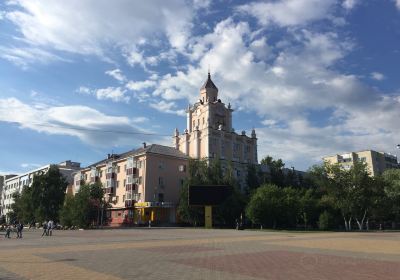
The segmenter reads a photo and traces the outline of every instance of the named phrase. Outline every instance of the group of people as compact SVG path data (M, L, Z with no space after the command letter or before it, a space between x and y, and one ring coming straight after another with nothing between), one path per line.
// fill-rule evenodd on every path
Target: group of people
M15 238L22 238L23 225L22 222L18 222L14 223L13 227L11 225L7 225L6 228L5 238L11 238L11 233L13 230L13 228L15 229L17 233L17 237Z
M43 231L42 236L46 235L47 236L52 236L52 231L54 227L54 222L51 220L47 221L46 220L43 224Z

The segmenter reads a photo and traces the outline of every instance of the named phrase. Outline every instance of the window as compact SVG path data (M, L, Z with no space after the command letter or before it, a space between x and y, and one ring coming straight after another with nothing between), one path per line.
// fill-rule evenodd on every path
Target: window
M178 169L180 172L185 172L186 170L186 166L184 165L180 165L179 164Z
M163 162L159 162L159 169L164 170L165 168L165 163Z
M142 183L142 177L141 175L138 179L138 184L141 185Z
M120 173L120 166L117 166L117 173Z
M122 202L125 202L125 197L127 196L123 195L122 200Z
M116 181L116 188L120 187L119 186L119 181Z
M124 179L124 184L122 185L126 186L126 179Z
M159 177L159 186L164 186L164 182L163 177Z
M115 199L115 203L118 203L119 197L120 196L116 196Z
M164 194L163 193L159 193L158 196L158 202L164 202Z

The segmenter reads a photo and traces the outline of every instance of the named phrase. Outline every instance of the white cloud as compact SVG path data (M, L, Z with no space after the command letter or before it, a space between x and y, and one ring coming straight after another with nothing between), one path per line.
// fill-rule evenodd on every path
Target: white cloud
M394 0L397 8L400 9L400 0Z
M42 166L41 164L31 163L23 163L20 165L22 168L29 169L34 169L38 168Z
M82 94L91 95L93 93L91 89L87 87L83 86L81 86L75 91L78 93Z
M120 87L109 87L105 88L97 89L95 91L95 95L97 99L101 100L105 100L109 99L113 101L114 102L124 102L128 103L130 101L130 97L126 95L126 90L125 90Z
M167 102L163 100L160 100L162 101L151 103L150 102L150 107L151 107L159 111L164 113L175 114L181 116L186 116L185 110L181 109L180 110L176 109L177 105L173 102Z
M385 79L385 77L382 73L378 72L372 72L371 74L371 78L378 81L381 81Z
M211 4L211 0L193 0L193 3L196 8L208 8Z
M63 135L77 137L82 141L88 144L96 146L109 147L115 145L132 145L146 139L153 139L155 137L137 134L133 134L136 132L150 133L151 131L138 127L137 124L142 123L149 119L140 116L131 119L123 116L113 116L107 115L90 107L77 105L71 106L37 106L26 104L15 98L8 98L6 99L0 99L0 121L11 123L15 123L22 129L30 129L41 133L45 133L51 135Z
M129 81L126 85L127 88L133 91L139 91L150 88L154 88L156 86L156 82L152 80L146 80L144 81Z
M350 10L352 9L358 4L359 0L344 0L342 3L342 7L346 9L346 10Z
M281 1L267 2L255 2L243 5L238 8L238 10L256 17L260 24L264 25L268 25L272 23L284 27L288 26L303 25L313 21L322 19L328 16L332 7L336 2L336 0L279 0Z
M269 44L258 35L253 40L249 24L228 19L217 24L212 32L193 40L188 55L194 62L184 71L180 71L160 77L153 95L162 98L162 102L157 102L151 106L162 111L174 111L174 100L186 99L194 103L199 97L199 88L206 78L208 65L211 61L212 78L219 89L219 95L223 102L232 104L234 108L256 113L263 120L257 130L259 142L260 157L270 154L278 156L300 168L306 169L312 162L319 161L323 156L340 152L365 149L375 149L393 152L393 145L400 137L395 120L399 119L400 105L397 98L388 99L382 94L364 84L355 75L339 73L334 67L353 49L352 41L333 32L319 33L305 29L293 31L289 30L284 34L286 43ZM270 50L268 60L260 60L254 45L262 44ZM323 117L315 117L314 112L319 112ZM371 119L371 115L378 116Z
M43 63L48 63L56 61L62 61L67 62L68 60L61 57L50 52L34 47L4 47L0 46L0 57L13 63L25 69L29 68L29 64L38 62Z
M118 81L122 83L122 82L126 81L126 77L125 76L120 69L113 69L115 70L110 70L105 72L105 74L106 74L112 77Z
M191 24L194 9L187 1L181 0L162 1L158 0L145 2L125 0L119 1L97 0L79 1L81 0L59 1L45 0L41 1L21 0L8 1L7 11L4 16L16 26L20 33L20 41L25 42L31 49L25 49L26 52L34 52L38 49L49 52L55 50L83 54L92 54L106 57L108 51L120 47L142 45L166 36L172 48L181 49L185 47L187 38L190 34Z

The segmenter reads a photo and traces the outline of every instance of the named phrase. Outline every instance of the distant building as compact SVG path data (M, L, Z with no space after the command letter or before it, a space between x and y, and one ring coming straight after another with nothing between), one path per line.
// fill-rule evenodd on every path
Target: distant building
M187 123L185 129L181 135L178 129L175 130L173 143L176 149L188 156L195 159L204 159L209 162L214 159L220 159L223 167L228 161L232 162L236 178L243 188L244 187L248 164L257 164L257 140L254 128L249 137L244 130L239 134L234 131L232 124L232 114L233 110L230 104L226 106L218 97L218 89L211 79L210 73L208 78L201 88L199 101L187 108Z
M5 180L14 177L18 175L10 174L8 175L0 175L0 218L3 214L3 198L2 200L3 194L4 184Z
M80 170L74 177L74 184L73 189L69 191L74 193L78 192L82 183L89 183L100 182L104 188L105 194L105 200L110 203L111 207L106 211L108 219L110 225L114 226L138 224L147 224L149 220L156 223L174 223L176 220L176 207L178 203L180 190L187 175L188 156L174 148L155 144L146 146L144 143L144 147L124 153L108 155L107 158Z
M358 161L366 163L369 171L372 176L382 174L385 170L395 168L400 168L400 165L398 161L396 156L383 152L379 152L371 150L366 150L364 151L354 152L339 154L332 156L324 157L323 160L332 164L338 163L345 169L350 169L354 162Z
M53 165L58 167L61 173L66 179L69 183L73 183L73 173L80 169L80 163L74 162L69 160L56 164L50 164L43 166L39 168L4 180L4 184L3 191L1 197L1 203L2 207L1 212L2 215L7 215L11 210L11 206L14 202L13 197L12 199L13 194L17 192L21 193L23 188L26 186L31 186L35 175L40 174L46 173L50 168Z

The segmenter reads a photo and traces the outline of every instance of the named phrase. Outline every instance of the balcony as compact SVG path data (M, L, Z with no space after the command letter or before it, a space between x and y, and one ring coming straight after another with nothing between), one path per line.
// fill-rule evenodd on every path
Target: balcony
M127 192L134 191L136 188L136 184L131 183L127 183L125 187Z
M114 192L114 188L112 187L108 187L106 188L105 189L105 194L113 194Z
M130 200L125 200L125 207L133 207L135 202L136 201Z
M95 176L90 178L90 182L93 183L98 182L100 178L98 177L100 176Z
M116 173L112 172L113 173L106 173L106 179L116 179Z
M126 174L129 175L136 175L137 173L137 168L127 168L126 170Z

